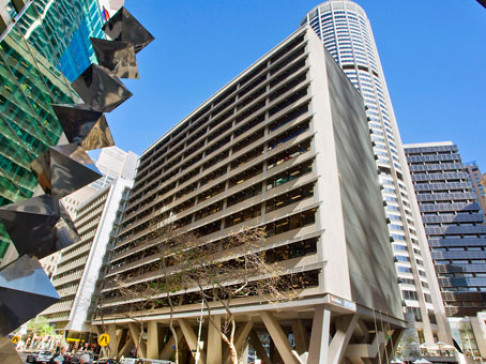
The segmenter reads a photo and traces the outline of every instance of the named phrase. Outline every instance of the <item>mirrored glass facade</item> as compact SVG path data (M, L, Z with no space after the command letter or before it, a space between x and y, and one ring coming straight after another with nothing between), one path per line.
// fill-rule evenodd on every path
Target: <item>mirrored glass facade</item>
M37 0L26 5L12 16L18 17L2 34L0 48L0 206L31 197L36 186L37 182L29 167L30 163L50 146L57 144L62 132L54 112L49 104L77 102L78 98L69 84L95 59L88 37L102 37L102 20L98 2L94 0ZM0 261L4 255L9 242L8 236L0 225Z

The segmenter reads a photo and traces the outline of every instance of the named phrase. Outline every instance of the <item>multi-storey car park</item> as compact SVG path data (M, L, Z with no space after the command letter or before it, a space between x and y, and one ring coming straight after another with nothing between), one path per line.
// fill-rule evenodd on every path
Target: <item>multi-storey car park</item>
M433 264L428 251L427 244L404 153L402 144L391 101L370 23L364 10L357 4L349 0L331 0L323 3L311 10L302 21L301 25L309 24L319 37L326 48L363 97L380 181L382 188L382 197L388 221L389 236L393 245L402 298L406 307L407 319L414 321L421 342L433 343L439 339L444 342L450 342L450 337L445 318L443 303L441 299Z
M386 219L381 200L377 173L362 98L310 28L303 27L273 49L198 108L143 153L121 227L116 239L101 294L100 312L93 324L120 339L110 341L110 355L126 355L136 342L139 356L166 359L172 355L173 344L168 330L169 308L163 291L151 311L137 311L138 303L147 297L124 296L117 282L123 282L124 289L141 290L149 283L165 279L159 270L161 257L158 246L168 238L153 233L167 225L195 233L203 244L219 246L229 234L245 228L265 227L266 237L259 246L269 260L278 262L282 270L278 274L299 276L305 284L297 299L289 302L263 302L261 297L248 297L231 302L239 326L237 344L242 348L248 344L248 336L269 335L271 350L267 352L256 339L250 343L258 352L270 355L271 362L339 363L345 357L356 361L389 357L404 325L391 244L387 235ZM200 296L192 290L171 292L180 304L174 308L175 325L180 327L190 349L196 352L195 332L201 312ZM205 363L220 363L229 356L223 353L220 337L206 320L203 324L201 340L205 342L203 356ZM295 348L287 339L290 334L294 336ZM218 307L212 315L225 315Z

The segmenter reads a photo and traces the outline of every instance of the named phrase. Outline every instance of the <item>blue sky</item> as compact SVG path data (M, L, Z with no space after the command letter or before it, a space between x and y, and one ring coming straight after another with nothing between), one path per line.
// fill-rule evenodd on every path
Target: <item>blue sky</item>
M118 147L140 154L172 127L208 98L296 29L304 15L319 2L304 0L126 0L125 7L152 32L157 39L137 56L141 79L124 82L135 96L107 116ZM357 0L367 13L371 23L401 134L404 143L452 140L458 145L464 161L476 160L482 171L486 173L486 10L474 0L415 0L409 1Z

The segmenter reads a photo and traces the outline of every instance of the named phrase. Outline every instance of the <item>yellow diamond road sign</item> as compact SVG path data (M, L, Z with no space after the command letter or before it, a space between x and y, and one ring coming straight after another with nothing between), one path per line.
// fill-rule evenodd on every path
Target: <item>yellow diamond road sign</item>
M18 336L14 336L11 338L11 342L14 344L16 344L20 341L20 337Z
M98 343L101 347L105 347L109 344L110 340L110 336L107 334L103 334L98 337Z

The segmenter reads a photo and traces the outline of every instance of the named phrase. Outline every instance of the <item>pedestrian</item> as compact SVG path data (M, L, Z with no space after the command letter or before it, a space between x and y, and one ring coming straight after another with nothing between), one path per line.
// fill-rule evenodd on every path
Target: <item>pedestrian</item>
M79 364L89 364L90 362L90 356L88 354L84 354L82 355L81 355Z
M64 355L66 351L66 347L62 347L58 355L53 357L53 363L58 364L63 364L65 360L65 359Z

